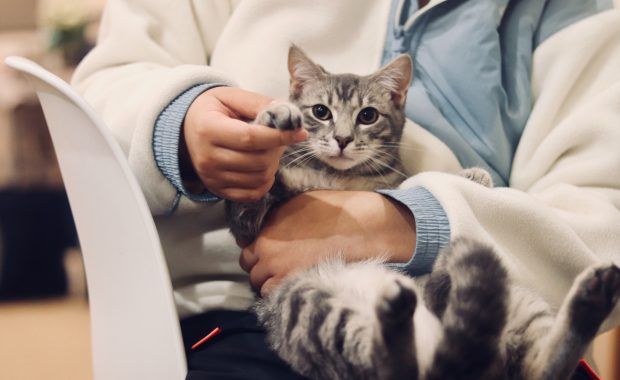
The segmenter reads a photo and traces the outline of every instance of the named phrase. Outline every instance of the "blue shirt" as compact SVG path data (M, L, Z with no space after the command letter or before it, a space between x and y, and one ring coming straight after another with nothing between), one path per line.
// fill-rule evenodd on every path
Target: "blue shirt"
M513 156L532 108L531 83L531 68L533 51L539 44L559 30L577 21L613 7L613 0L447 0L429 9L412 22L408 21L418 10L416 0L393 1L383 59L384 64L400 53L410 53L414 62L414 79L408 94L406 109L407 116L447 144L455 154L463 167L479 166L489 170L497 186L508 186Z

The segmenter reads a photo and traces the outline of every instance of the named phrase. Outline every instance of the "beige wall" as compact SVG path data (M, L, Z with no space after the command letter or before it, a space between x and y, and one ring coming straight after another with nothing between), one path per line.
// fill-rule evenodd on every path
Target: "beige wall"
M33 28L36 23L36 12L35 12L37 0L0 0L0 30L11 29L18 29Z

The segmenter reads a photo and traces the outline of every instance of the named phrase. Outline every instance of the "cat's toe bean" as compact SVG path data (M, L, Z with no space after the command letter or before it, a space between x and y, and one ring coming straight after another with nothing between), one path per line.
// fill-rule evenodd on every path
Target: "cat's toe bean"
M301 111L296 106L291 103L276 103L261 112L254 122L281 130L294 130L301 127L302 118Z
M605 265L593 268L591 272L586 276L582 283L582 290L581 294L584 299L592 303L602 307L608 306L616 303L620 294L620 270L615 264L607 264Z
M264 109L258 114L254 121L254 124L258 124L273 127L272 116L270 109Z
M602 322L614 308L620 297L620 268L613 264L606 264L594 267L585 271L578 280L577 289L571 304L571 318L576 328L588 333L590 335L594 334Z

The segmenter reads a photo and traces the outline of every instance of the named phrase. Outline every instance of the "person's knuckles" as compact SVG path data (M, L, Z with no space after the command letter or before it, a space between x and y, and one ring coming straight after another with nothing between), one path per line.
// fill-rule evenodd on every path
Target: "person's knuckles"
M190 133L196 136L201 142L210 141L213 133L213 128L217 127L217 120L213 120L218 116L212 112L195 112L190 120L188 127L190 129Z
M212 173L217 173L219 166L217 162L213 159L212 155L208 152L201 151L199 152L195 152L192 158L196 172L200 175L206 176L213 177Z
M231 186L236 186L240 187L262 189L263 186L271 180L265 172L251 173L241 173L231 172L223 175L223 180L227 182Z
M227 149L222 148L215 146L209 145L208 149L204 148L204 155L209 162L209 164L213 166L213 169L225 168L229 163L231 161L230 154Z

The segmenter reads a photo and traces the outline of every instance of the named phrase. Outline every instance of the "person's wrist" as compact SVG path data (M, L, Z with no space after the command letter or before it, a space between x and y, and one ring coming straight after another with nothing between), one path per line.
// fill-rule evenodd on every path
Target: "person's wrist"
M218 85L207 89L197 96L188 107L186 114L184 118L179 141L179 167L181 180L183 185L190 194L200 194L208 190L200 178L196 170L191 156L186 138L187 134L187 128L192 128L201 117L204 102L206 97L211 97L219 89L227 89L227 86Z
M200 179L194 167L185 139L184 127L183 125L179 141L179 151L178 155L179 159L179 168L181 180L187 191L192 194L199 194L204 192L206 188Z
M415 248L416 240L415 220L411 212L400 204L380 194L373 192L359 192L350 201L349 208L352 213L360 212L361 213L356 219L367 224L364 229L367 233L368 246L372 247L372 256L379 254L385 255L388 262L395 263L405 263L410 260ZM355 200L358 195L361 199Z
M377 194L381 197L386 207L389 220L384 231L387 241L393 246L389 252L390 256L389 261L393 263L406 263L410 261L416 246L416 229L415 218L411 211L401 204L387 197Z

